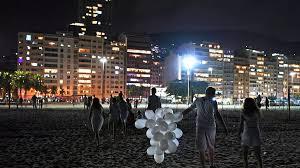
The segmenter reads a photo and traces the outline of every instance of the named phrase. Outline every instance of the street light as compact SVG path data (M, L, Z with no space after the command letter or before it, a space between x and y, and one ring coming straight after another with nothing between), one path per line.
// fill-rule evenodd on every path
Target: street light
M102 62L102 69L103 67L102 71L103 75L101 76L103 77L101 85L102 93L102 98L104 98L105 91L104 86L105 88L105 63L108 61L107 58L104 57L100 59L100 62Z
M213 68L209 67L208 70L208 72L209 70L212 76L212 74Z
M183 60L184 65L186 66L187 72L187 77L188 83L187 81L188 89L188 98L187 103L189 106L190 100L190 72L197 60L193 57L191 56L186 56Z

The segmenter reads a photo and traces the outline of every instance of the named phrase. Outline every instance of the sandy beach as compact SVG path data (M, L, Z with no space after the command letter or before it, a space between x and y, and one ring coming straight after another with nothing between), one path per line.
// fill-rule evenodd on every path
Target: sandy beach
M36 111L28 109L24 110L12 110L0 109L0 167L33 167L37 168L42 167L121 167L173 167L200 167L200 162L197 151L195 149L195 135L194 114L187 115L179 125L184 134L179 140L180 144L177 153L165 155L165 161L161 164L155 164L153 157L147 156L146 151L150 144L145 134L146 130L139 130L132 127L128 128L128 133L126 137L119 132L114 142L111 135L107 128L106 124L101 132L101 146L97 148L90 130L87 126L88 112L83 110L61 110L49 109L40 111ZM261 124L263 144L262 146L264 166L268 168L295 168L300 167L300 119L287 122L285 114L278 115L272 111L265 114ZM223 128L218 127L217 132L216 159L216 164L218 168L227 168L242 167L241 152L239 138L237 134L239 119L239 111L226 111L223 115L230 132L229 136L225 137ZM256 167L254 154L251 153L249 161L252 168Z

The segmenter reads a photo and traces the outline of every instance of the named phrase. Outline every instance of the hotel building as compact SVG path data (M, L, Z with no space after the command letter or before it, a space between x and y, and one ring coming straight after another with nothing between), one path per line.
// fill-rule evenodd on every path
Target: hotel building
M57 86L57 94L64 92L64 96L96 95L98 97L103 98L107 98L111 95L117 95L120 91L125 92L125 69L126 45L123 43L117 42L113 42L105 44L103 37L89 36L83 36L75 37L71 34L67 33L48 34L36 33L31 33L21 32L18 36L18 69L32 72L44 76L44 82L49 89ZM33 94L35 90L30 93Z

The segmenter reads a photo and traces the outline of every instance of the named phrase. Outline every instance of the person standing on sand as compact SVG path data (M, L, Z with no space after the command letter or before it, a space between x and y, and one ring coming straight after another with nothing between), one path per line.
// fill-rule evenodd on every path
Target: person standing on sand
M36 95L33 95L32 98L33 109L37 109L37 99Z
M111 103L109 108L110 114L110 119L112 123L113 138L115 139L115 128L120 118L120 109L116 98L115 97L112 99L112 103Z
M87 100L88 100L86 95L84 95L83 100L84 105L84 109L88 108L87 107Z
M261 142L259 124L260 114L259 109L256 104L255 100L251 98L246 98L244 102L244 107L241 115L240 124L239 134L241 137L241 143L243 150L244 168L248 168L248 155L249 147L253 147L255 152L255 155L258 161L258 164L259 168L263 167L261 155Z
M269 110L269 100L267 96L265 99L266 112L267 111Z
M100 100L98 98L94 98L93 101L93 102L90 108L89 119L94 136L97 141L97 146L99 146L100 142L100 138L99 133L102 127L104 122L103 113L103 108L100 103Z
M196 99L190 107L183 112L183 114L186 114L192 111L192 110L197 109L196 126L196 145L198 149L200 152L200 157L201 163L203 168L205 168L205 154L206 150L208 151L210 163L210 168L215 168L214 163L214 158L216 129L216 125L215 118L220 119L221 123L225 129L226 133L226 135L228 135L228 131L223 119L221 115L218 110L217 103L214 99L216 90L212 87L208 87L205 92L205 97L199 98Z
M152 95L151 93L151 96L149 96L148 101L148 105L147 109L150 110L151 110L155 112L156 109L161 108L161 102L159 97L155 95L156 93L156 88L152 88L151 91Z

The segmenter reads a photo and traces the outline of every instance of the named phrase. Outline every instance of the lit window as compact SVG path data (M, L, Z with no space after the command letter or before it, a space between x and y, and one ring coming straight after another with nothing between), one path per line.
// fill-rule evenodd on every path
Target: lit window
M59 45L62 47L64 47L64 44Z
M30 35L26 35L26 41L31 41L32 40L32 36Z
M97 4L98 7L102 7L102 4Z
M42 50L44 48L40 47L39 46L39 50Z
M27 49L30 50L32 48L29 46L27 46Z
M92 21L92 24L97 24L97 21Z
M30 59L30 57L26 57L26 60L29 61Z
M56 44L53 42L49 42L50 43L48 44L52 46Z
M102 22L98 21L98 25L101 25L101 23Z
M81 73L91 73L91 69L78 69L78 72Z
M115 69L119 70L121 68L119 66L115 66Z
M28 50L26 54L29 55L30 55L30 52Z
M31 65L35 67L39 65L36 63L31 63Z
M60 84L63 84L63 80L60 80Z
M112 47L112 50L115 51L119 51L120 50L119 47Z
M119 73L119 71L115 71L115 74L118 75Z
M43 40L43 37L38 37L38 40Z

